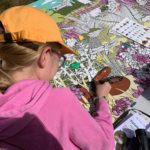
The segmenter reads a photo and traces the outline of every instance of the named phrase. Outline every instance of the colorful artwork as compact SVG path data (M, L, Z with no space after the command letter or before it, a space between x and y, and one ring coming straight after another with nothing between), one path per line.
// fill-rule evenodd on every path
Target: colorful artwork
M94 78L101 79L107 77L111 77L112 89L109 95L109 110L112 115L113 122L135 101L150 84L150 64L150 48L145 47L136 42L131 40L119 33L111 29L117 24L126 18L150 28L150 0L77 0L40 0L29 5L42 10L53 18L56 22L60 30L64 43L79 53L79 57L72 54L66 54L67 60L64 66L58 70L57 74L51 82L56 87L69 87L75 94L85 109L92 115L95 113L95 105L92 100L93 92L90 86L94 79Z

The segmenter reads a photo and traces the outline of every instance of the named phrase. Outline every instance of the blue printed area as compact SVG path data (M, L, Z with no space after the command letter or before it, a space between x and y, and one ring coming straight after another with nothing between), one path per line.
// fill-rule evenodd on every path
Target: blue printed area
M34 7L38 9L42 9L44 7L45 8L54 10L54 8L52 7L54 7L61 4L61 2L65 2L64 1L68 2L69 1L71 4L72 0L38 0L40 1L33 2L35 3L27 4Z

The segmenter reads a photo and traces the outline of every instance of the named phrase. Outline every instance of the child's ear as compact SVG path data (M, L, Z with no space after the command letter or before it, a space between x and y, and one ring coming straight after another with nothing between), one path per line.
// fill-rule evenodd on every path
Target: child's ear
M50 55L51 47L45 47L42 52L38 61L38 65L39 63L40 67L44 67L46 62L44 61L47 60L47 59Z
M43 51L47 52L45 53L51 52L52 48L51 50L51 47L47 46L48 47L45 47Z

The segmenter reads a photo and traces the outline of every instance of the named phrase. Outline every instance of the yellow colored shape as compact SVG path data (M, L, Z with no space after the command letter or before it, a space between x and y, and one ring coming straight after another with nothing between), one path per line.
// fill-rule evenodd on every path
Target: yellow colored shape
M79 51L78 50L75 52L79 54Z
M65 83L63 81L59 75L57 73L56 76L60 81L62 83L63 87L66 87Z
M63 38L64 41L67 41L65 40L67 39Z
M84 85L88 92L89 92L89 89L86 83L85 82L83 75L82 73L82 80Z
M64 24L67 24L67 22L64 22Z
M116 40L119 42L119 46L121 41L124 43L128 41L128 38L124 37L120 37Z
M69 38L72 39L74 39L74 37Z
M80 35L79 34L79 39L82 40L84 39L84 37Z
M66 21L69 22L69 20Z
M99 3L101 6L105 6L103 4Z
M89 113L90 109L90 105L87 99L83 96L81 96L82 98L87 104L85 104L80 101L79 101Z
M57 87L56 81L53 79L55 87Z
M118 36L114 35L110 37L111 41L117 37Z
M148 21L144 23L144 26L149 27L150 27L150 21Z
M100 58L96 60L97 62L102 63L102 60L101 62L102 58Z

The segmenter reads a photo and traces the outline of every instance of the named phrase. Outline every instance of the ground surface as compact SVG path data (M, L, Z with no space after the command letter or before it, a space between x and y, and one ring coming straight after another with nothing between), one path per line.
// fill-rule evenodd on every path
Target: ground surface
M27 5L33 2L38 1L36 0L0 0L0 14L7 9L15 6L26 5Z

